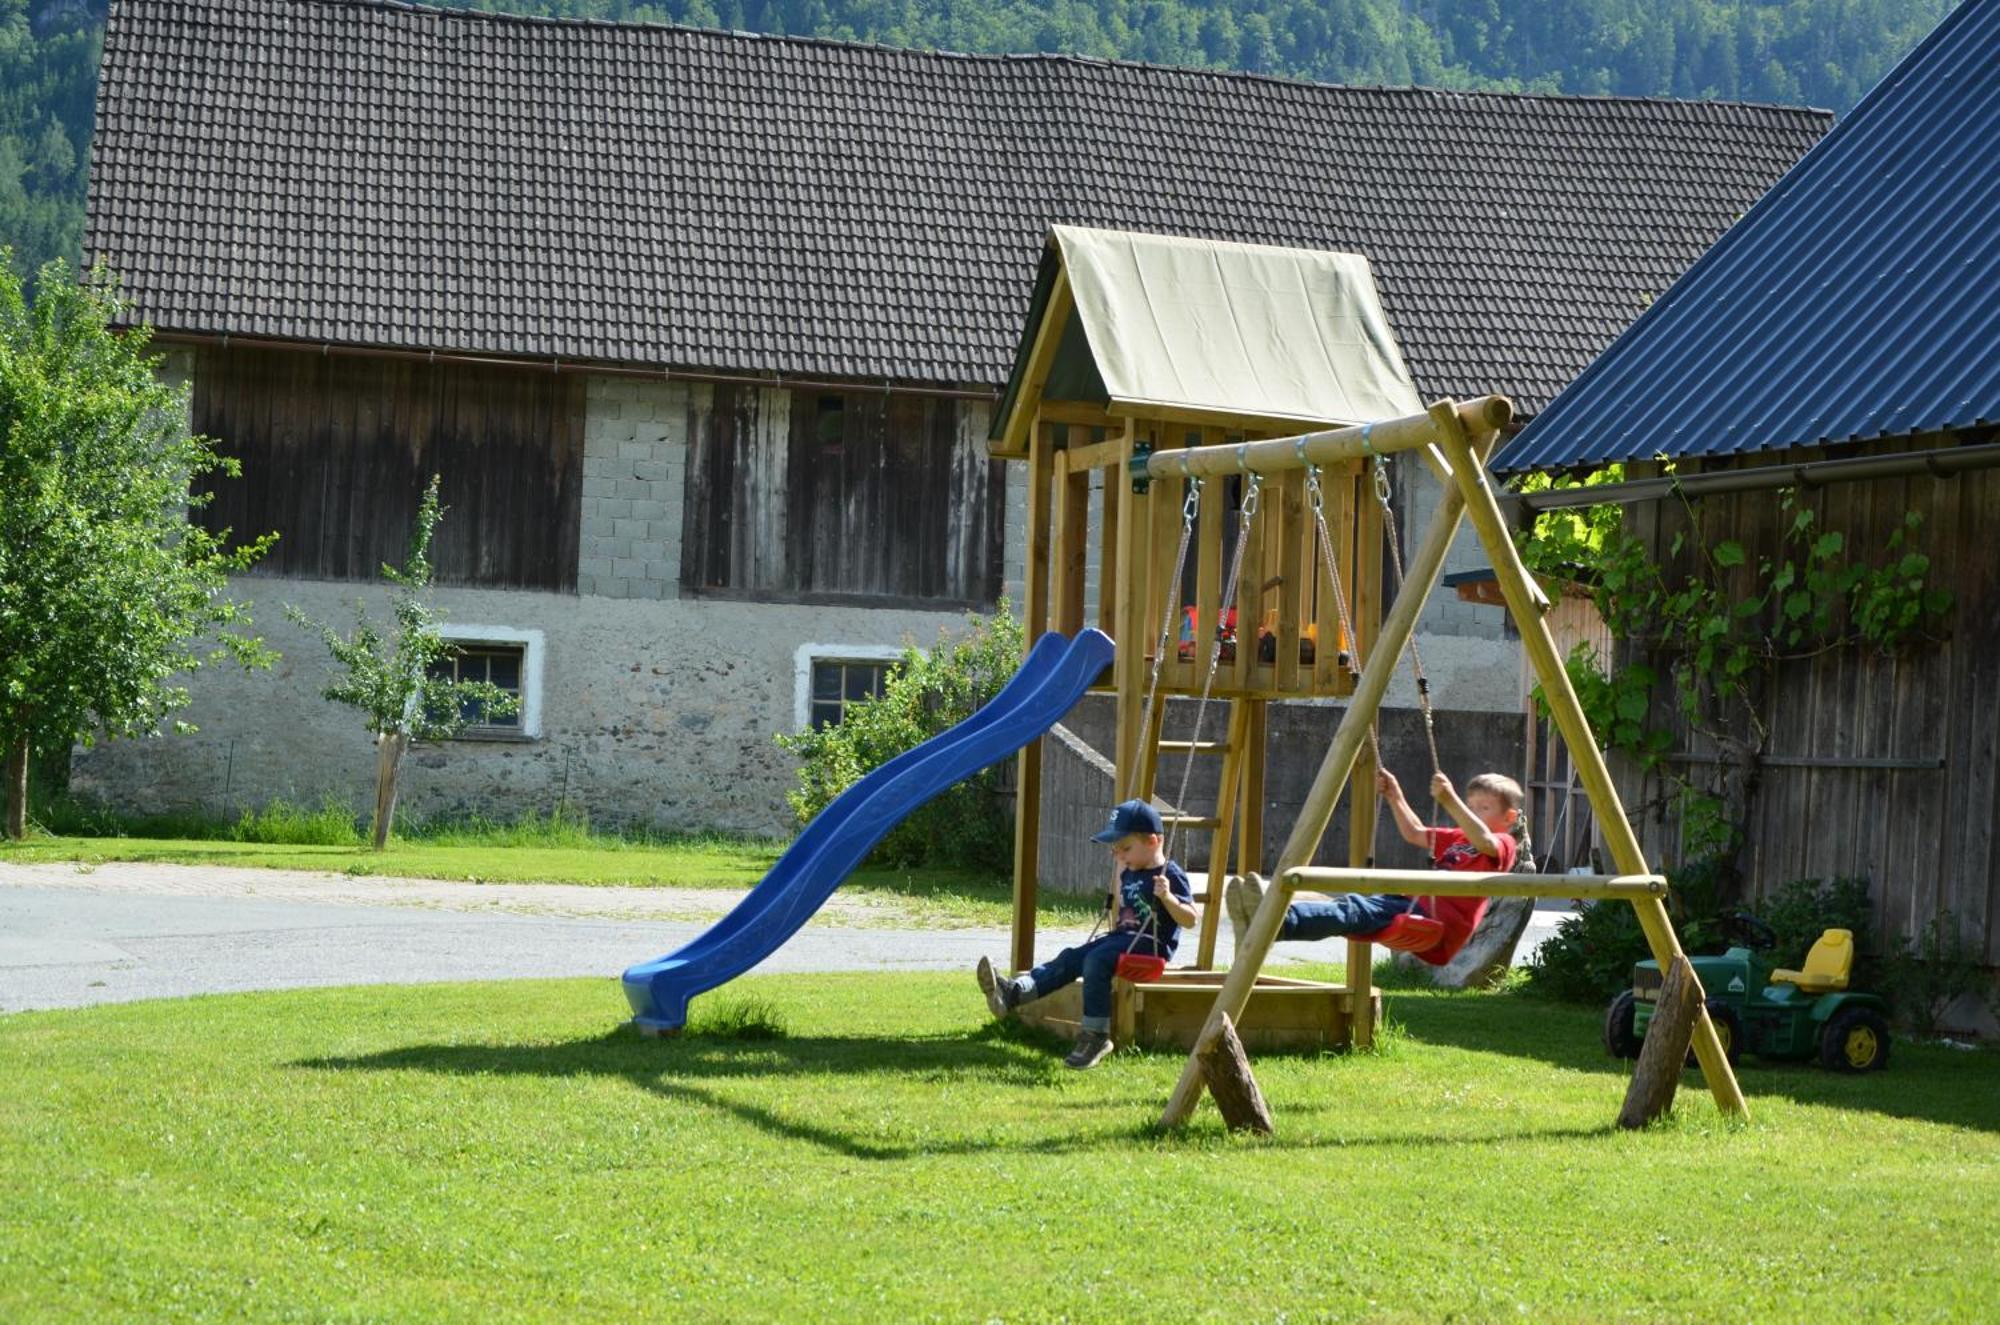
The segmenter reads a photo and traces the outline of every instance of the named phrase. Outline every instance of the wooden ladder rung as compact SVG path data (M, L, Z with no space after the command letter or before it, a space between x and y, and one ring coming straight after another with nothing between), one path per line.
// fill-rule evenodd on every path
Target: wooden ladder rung
M1227 754L1231 748L1227 741L1211 741L1193 742L1178 740L1163 740L1158 743L1159 750L1164 753Z

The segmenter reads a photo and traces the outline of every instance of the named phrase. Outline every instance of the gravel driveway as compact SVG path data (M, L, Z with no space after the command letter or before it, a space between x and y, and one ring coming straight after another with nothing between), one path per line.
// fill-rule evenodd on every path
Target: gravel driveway
M94 865L0 863L0 1012L251 990L359 984L591 976L612 980L629 965L667 952L697 936L742 894L709 890L528 884L482 884L354 877L330 873L133 863ZM838 894L759 971L970 970L979 955L1005 956L1005 929L898 928L893 904ZM1285 947L1286 960L1340 960L1336 942ZM1525 955L1552 927L1560 913L1539 912L1521 950ZM1044 932L1039 947L1045 953L1084 936L1081 929ZM1230 945L1226 926L1217 955L1226 961Z

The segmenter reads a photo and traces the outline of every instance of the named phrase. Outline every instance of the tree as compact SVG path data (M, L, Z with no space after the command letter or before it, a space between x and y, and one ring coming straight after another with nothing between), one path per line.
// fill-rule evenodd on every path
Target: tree
M489 682L465 682L439 674L438 664L455 656L458 648L440 633L441 616L428 603L433 574L429 550L445 509L439 504L440 479L433 476L422 500L409 553L402 570L384 564L381 575L392 584L393 632L385 638L370 622L363 606L357 603L355 632L346 637L288 605L287 617L320 635L344 674L322 690L323 698L361 710L378 747L373 849L384 850L390 835L397 797L400 760L413 739L450 739L479 717L506 717L518 711L518 700Z
M145 327L122 334L113 331L130 313L112 277L100 267L78 282L60 259L42 267L32 308L8 250L0 249L0 573L0 746L6 753L6 833L17 840L26 832L29 762L32 752L66 750L77 739L150 735L189 698L174 676L224 658L255 668L273 657L252 634L248 610L225 595L228 574L246 569L268 548L275 534L229 549L229 531L209 532L186 517L210 497L190 489L204 474L238 470L187 427L187 389L162 382Z

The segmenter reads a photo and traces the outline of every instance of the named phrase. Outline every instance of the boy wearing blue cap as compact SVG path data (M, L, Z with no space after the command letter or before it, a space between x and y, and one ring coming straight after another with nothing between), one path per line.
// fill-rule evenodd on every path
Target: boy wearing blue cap
M1114 1048L1110 1035L1113 976L1119 956L1128 953L1172 958L1182 928L1196 923L1191 887L1183 869L1163 853L1163 820L1145 800L1130 800L1115 806L1105 827L1091 839L1109 846L1119 874L1106 900L1106 914L1116 911L1112 928L1028 971L1002 981L987 958L979 959L977 979L995 1018L1006 1018L1021 1004L1046 996L1080 978L1083 983L1083 1013L1077 1040L1064 1062L1073 1069L1096 1067Z

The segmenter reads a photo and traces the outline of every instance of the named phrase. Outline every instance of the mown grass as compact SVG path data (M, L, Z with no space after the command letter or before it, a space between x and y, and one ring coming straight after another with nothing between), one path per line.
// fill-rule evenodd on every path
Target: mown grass
M1225 1137L1209 1109L1185 1136L1157 1136L1151 1125L1181 1065L1178 1054L1122 1053L1094 1073L1069 1073L1044 1039L986 1021L965 977L872 974L751 979L698 1000L693 1032L678 1041L642 1041L624 1028L618 991L600 980L293 992L9 1015L0 1030L0 1320L563 1320L649 1318L697 1320L1978 1320L2000 1299L1991 1214L2000 1204L2000 1054L1902 1045L1888 1074L1846 1079L1803 1067L1746 1067L1754 1124L1724 1123L1693 1078L1671 1122L1640 1135L1611 1129L1625 1078L1595 1047L1595 1016L1507 995L1392 994L1393 1030L1377 1055L1264 1057L1258 1069L1281 1130L1271 1141Z
M291 812L284 807L242 820L235 828L204 820L127 821L119 835L35 834L18 843L0 839L0 862L72 861L87 864L121 861L325 871L355 876L493 883L553 883L745 890L758 882L782 853L785 842L711 834L619 836L558 820L529 818L506 825L478 821L422 826L410 836L395 836L383 853L369 850L356 835L313 841L313 830L331 838L330 811ZM866 866L842 885L844 894L879 902L895 922L937 926L1005 926L1011 919L1011 883L949 870ZM1090 923L1095 901L1046 893L1039 900L1040 922L1048 927ZM233 836L176 836L201 829Z

